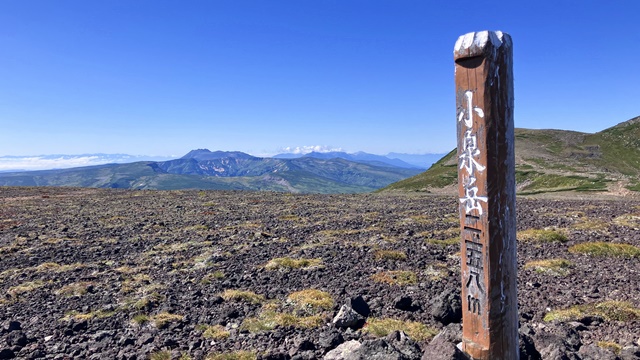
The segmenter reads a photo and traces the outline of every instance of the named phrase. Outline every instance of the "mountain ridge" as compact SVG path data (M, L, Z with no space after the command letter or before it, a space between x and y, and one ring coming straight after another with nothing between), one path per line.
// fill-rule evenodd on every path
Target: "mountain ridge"
M515 129L515 147L517 192L521 195L533 195L541 193L568 192L600 192L615 195L633 195L640 191L640 183L638 179L640 172L640 117L636 117L595 133L586 133L568 130L544 129ZM452 194L457 193L457 151L454 149L435 163L425 172L390 185L378 191L423 191Z
M370 192L404 178L417 174L420 170L389 166L383 166L361 163L338 158L320 159L309 157L290 159L259 158L240 152L212 152L206 149L197 149L178 159L155 162L138 162L123 164L108 164L66 169L5 173L0 174L0 185L9 186L62 186L103 187L137 189L157 189L162 190L195 188L204 189L237 190L259 190L312 193Z

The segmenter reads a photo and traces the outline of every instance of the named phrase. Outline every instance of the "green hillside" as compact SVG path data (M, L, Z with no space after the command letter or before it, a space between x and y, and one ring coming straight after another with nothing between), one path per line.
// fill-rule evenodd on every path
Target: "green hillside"
M516 165L517 192L521 195L565 191L583 191L616 192L622 194L629 191L640 191L640 183L638 179L640 172L640 116L594 134L562 130L543 130L515 129ZM426 171L413 177L392 184L379 191L405 191L456 192L457 178L457 151L454 149Z

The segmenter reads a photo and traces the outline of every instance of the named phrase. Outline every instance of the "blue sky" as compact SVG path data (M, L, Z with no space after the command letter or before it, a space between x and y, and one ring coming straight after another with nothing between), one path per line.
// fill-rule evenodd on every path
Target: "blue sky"
M568 129L592 133L640 115L637 87L640 76L640 31L638 27L639 1L494 1L258 0L164 1L152 0L70 1L1 0L0 11L0 155L123 153L138 155L182 155L195 148L244 151L256 155L274 154L284 147L322 146L381 154L390 152L421 153L447 152L455 147L455 102L452 53L456 39L469 31L501 30L510 34L514 41L515 127Z

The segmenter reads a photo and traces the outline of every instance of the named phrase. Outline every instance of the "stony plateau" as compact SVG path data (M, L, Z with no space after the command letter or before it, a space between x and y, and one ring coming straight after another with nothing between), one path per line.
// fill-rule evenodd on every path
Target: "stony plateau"
M1 187L0 193L0 359L256 359L334 359L347 358L424 359L455 358L460 319L459 286L458 204L454 197L412 194L302 195L264 192L215 191L140 191L105 189ZM639 359L640 350L640 201L631 200L563 200L518 198L518 296L522 359ZM626 245L608 253L608 244Z

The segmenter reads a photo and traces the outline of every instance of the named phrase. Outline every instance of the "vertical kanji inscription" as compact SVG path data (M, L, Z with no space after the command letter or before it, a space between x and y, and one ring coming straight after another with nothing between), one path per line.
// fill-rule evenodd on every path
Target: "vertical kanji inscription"
M462 273L463 329L463 350L475 359L518 359L515 224L515 169L513 113L512 43L509 35L499 32L482 31L461 36L456 43L454 51L457 114L459 202L460 206Z

